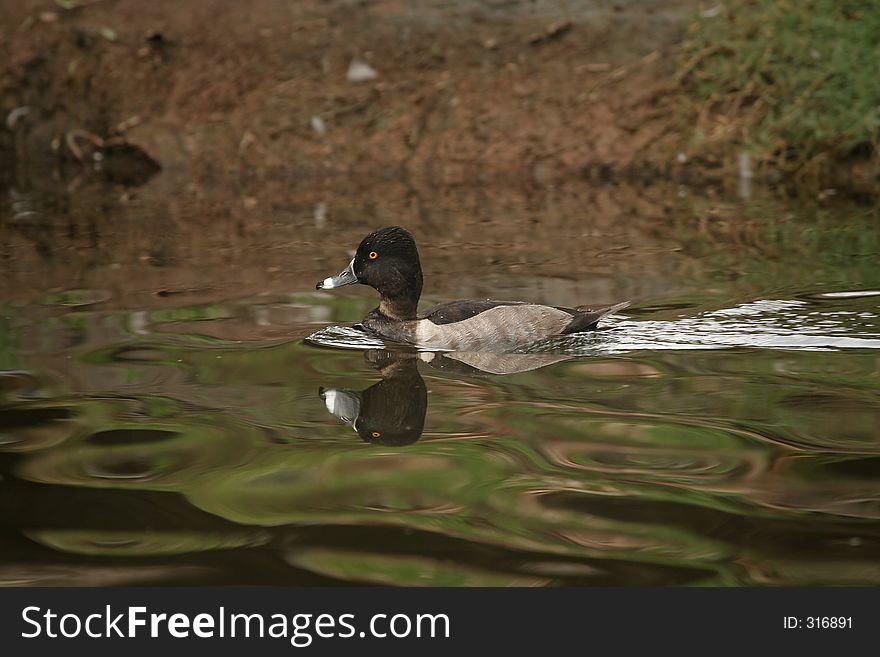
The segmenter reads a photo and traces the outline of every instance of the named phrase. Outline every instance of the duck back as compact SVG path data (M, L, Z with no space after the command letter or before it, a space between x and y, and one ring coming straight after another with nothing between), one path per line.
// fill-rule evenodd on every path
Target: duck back
M464 351L488 350L493 351L510 349L561 334L574 318L571 312L553 307L526 303L470 300L445 304L433 308L423 317L416 320L414 336L417 345Z

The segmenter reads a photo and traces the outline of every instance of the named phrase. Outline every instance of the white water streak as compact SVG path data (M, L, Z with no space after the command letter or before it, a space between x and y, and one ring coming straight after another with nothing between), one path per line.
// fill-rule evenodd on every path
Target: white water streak
M520 352L549 352L575 356L613 355L645 350L686 350L742 348L802 350L880 349L880 313L872 309L845 310L818 307L814 304L798 300L760 300L730 308L705 312L691 317L669 320L638 320L616 315L603 321L601 330L556 338L522 348ZM323 346L363 350L386 346L379 338L356 328L332 326L321 330L307 338L308 342Z

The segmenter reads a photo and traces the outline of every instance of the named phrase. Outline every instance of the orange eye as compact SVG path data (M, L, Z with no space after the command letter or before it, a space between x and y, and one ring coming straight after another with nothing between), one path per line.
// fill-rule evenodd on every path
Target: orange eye
M377 438L381 436L381 432L375 431L374 431L371 433L372 437Z
M371 251L368 255L368 256L371 260L375 260L378 256L378 253L374 251Z

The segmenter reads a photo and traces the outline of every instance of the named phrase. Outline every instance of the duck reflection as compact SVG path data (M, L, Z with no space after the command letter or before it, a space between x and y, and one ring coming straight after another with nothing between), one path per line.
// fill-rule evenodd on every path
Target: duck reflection
M502 375L529 371L568 359L570 357L547 354L491 354L456 352L446 353L394 351L390 350L369 350L364 353L365 361L380 372L382 380L362 391L339 388L319 388L319 395L329 412L353 428L364 441L375 445L398 446L409 445L419 440L423 431L427 409L427 388L417 366L420 360L435 369L459 375Z
M320 388L319 393L329 412L353 427L363 440L372 444L394 446L401 446L415 443L422 435L427 407L427 389L417 367L418 354L413 353L370 350L365 353L365 359L380 372L383 380L360 392L346 389Z

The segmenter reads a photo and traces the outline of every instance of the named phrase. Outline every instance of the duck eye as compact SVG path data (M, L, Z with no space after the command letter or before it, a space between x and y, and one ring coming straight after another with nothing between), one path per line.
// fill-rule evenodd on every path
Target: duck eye
M381 432L375 431L374 430L371 434L373 438L377 438L381 436Z
M374 260L377 258L378 258L378 253L374 251L371 251L368 255L369 259Z

